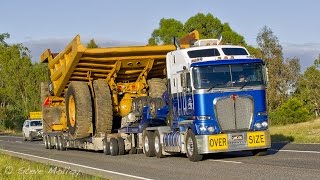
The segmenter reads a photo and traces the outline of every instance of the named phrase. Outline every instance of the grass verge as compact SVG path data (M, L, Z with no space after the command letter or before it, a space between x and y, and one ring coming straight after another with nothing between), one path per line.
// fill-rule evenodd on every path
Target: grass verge
M77 170L73 170L67 167L63 168L47 165L26 160L14 157L1 153L0 154L0 179L17 179L40 180L38 179L45 180L49 180L53 179L58 180L71 180L82 179L99 180L103 178L96 177L81 173Z
M273 142L287 141L295 143L320 143L320 119L315 120L302 123L286 125L282 126L271 126L270 129L271 137Z

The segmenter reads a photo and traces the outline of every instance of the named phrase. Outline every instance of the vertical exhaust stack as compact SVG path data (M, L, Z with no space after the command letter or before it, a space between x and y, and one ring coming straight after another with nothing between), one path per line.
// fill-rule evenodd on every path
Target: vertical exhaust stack
M173 42L177 50L181 49L181 46L179 40L175 37L173 37Z

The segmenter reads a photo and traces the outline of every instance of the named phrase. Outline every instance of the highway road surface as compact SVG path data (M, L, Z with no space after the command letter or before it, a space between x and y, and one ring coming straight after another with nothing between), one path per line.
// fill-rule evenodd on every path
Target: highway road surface
M200 162L190 162L184 155L176 156L171 156L159 159L155 157L147 157L143 154L115 156L108 156L98 152L73 150L62 151L45 149L42 141L29 142L24 142L21 137L9 136L0 135L0 152L35 161L47 163L60 167L68 172L81 172L111 179L207 179L301 179L305 180L316 179L320 179L320 144L273 144L267 156L261 157L254 157L248 152L225 153L206 156L204 160ZM1 166L11 166L9 165L0 165Z

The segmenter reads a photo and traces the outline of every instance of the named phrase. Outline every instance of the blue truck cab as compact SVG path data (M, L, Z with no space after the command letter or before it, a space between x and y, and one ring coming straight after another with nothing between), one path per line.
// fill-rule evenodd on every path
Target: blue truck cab
M268 120L266 102L266 91L267 75L264 62L260 59L252 57L244 47L228 45L219 45L219 41L214 39L207 39L197 41L194 46L189 48L176 50L167 54L168 102L167 112L168 126L150 127L145 130L159 134L158 139L154 139L155 149L155 154L159 157L172 152L177 152L186 153L188 157L191 161L198 161L202 159L202 155L210 153L251 150L254 155L265 155L268 149L271 145L270 135L268 129L269 122Z

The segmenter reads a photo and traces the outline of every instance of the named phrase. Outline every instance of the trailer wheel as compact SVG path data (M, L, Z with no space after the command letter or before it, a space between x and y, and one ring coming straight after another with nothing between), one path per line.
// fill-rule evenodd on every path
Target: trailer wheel
M111 133L112 128L113 114L113 103L111 94L109 86L106 82L106 81L101 79L99 80L94 80L93 82L93 86L95 94L94 100L95 114L95 132L98 133L108 134Z
M51 138L48 134L47 139L48 145L48 149L53 149L53 146L51 140Z
M64 151L66 150L64 138L63 140L63 136L58 136L58 141L59 143L58 144L59 150Z
M54 136L55 146L56 150L60 150L59 143L59 141L58 136Z
M103 153L106 155L110 155L110 142L107 142L107 139L104 139L103 142Z
M166 85L164 80L159 78L153 78L147 81L149 88L149 96L153 98L161 98L163 94L166 90Z
M119 137L117 139L118 143L118 147L119 155L124 155L125 153L125 144L123 138Z
M153 117L153 119L157 117L157 110L165 105L165 101L161 98L152 98L150 101L150 114L152 119Z
M92 104L90 92L87 83L83 82L78 82L74 81L69 84L68 90L66 96L67 121L69 132L71 136L72 139L83 138L88 137L90 134L89 130L92 122Z
M194 162L202 160L203 156L203 155L198 154L198 151L196 139L194 133L190 130L188 130L186 137L186 148L187 156L189 159L189 160Z
M158 131L157 130L154 134L154 141L155 153L157 158L161 158L165 157L162 152L162 146L160 138L160 135Z
M110 154L113 156L117 156L119 151L118 147L118 143L117 139L113 138L111 138L110 141Z
M155 155L155 150L154 143L153 132L149 131L144 131L143 134L143 150L146 156L149 157L154 157Z
M48 136L46 134L43 138L43 141L46 149L49 149L48 140Z
M268 154L267 150L269 149L258 149L256 150L252 150L252 154L255 156L266 156Z

